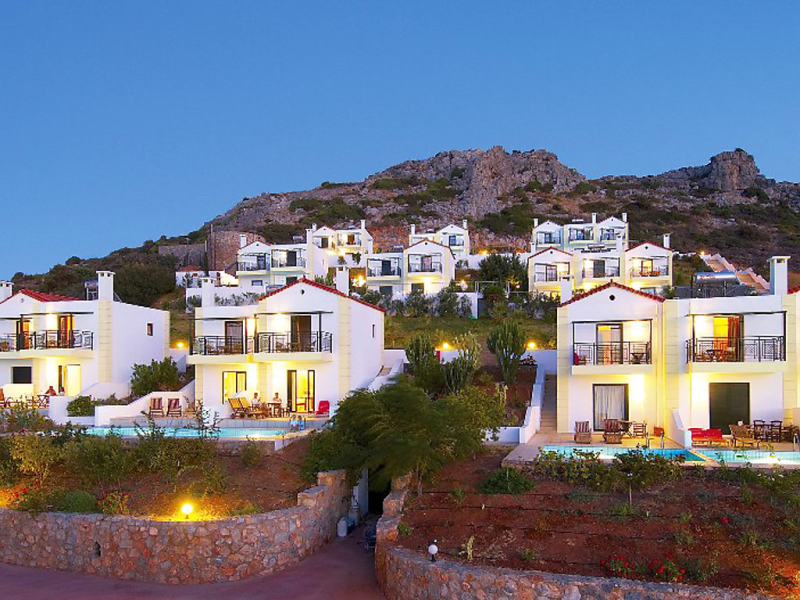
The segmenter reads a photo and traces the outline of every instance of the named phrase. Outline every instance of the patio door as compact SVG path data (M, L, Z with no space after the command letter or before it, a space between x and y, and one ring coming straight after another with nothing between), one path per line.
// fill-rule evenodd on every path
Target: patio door
M745 424L750 423L750 394L749 383L709 383L709 395L710 427L714 429L721 429L724 434L730 434L729 428L731 424L735 425L740 421Z
M231 398L230 397L246 390L247 386L247 381L246 372L240 371L224 371L222 374L223 398L223 403Z
M545 281L550 282L557 281L557 269L556 265L550 264L545 265Z
M393 266L391 260L381 260L381 276L391 276L393 273Z
M604 430L605 419L610 419L627 420L628 416L628 384L593 384L593 391L594 423L594 429L600 431Z
M312 317L309 315L291 315L291 342L293 351L313 351L311 330L312 328L311 321Z
M315 370L289 370L287 373L287 390L288 406L290 411L299 412L313 412L316 410L315 395Z
M225 321L225 347L228 354L240 354L244 353L243 345L244 335L244 321Z
M74 315L62 315L58 317L58 346L62 348L69 348L73 346L72 342L74 326Z
M622 323L604 323L597 325L596 332L596 345L597 351L596 364L622 364L623 360L623 354Z
M17 340L16 349L28 349L32 347L29 336L30 332L30 320L26 319L21 319L16 322L16 334Z
M293 267L297 266L297 251L287 251L286 256L286 266Z
M81 389L81 365L58 365L58 385L57 389L58 393L71 397L79 396Z

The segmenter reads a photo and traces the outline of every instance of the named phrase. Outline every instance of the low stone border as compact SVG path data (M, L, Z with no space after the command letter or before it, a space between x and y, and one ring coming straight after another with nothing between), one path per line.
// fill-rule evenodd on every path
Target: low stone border
M272 512L214 521L158 521L136 517L57 513L30 514L26 512L0 509L0 562L92 574L123 579L179 584L204 583L244 579L276 572L298 562L334 538L338 519L346 514L351 492L346 483L344 470L318 474L318 485L299 493L297 507Z
M517 600L737 600L769 600L769 596L737 590L679 584L656 583L626 579L554 574L546 572L470 565L448 560L441 557L433 564L425 555L397 546L398 526L408 490L408 480L393 482L393 490L384 501L384 516L377 522L376 573L379 586L388 600L444 600L467 599L490 600L510 599Z

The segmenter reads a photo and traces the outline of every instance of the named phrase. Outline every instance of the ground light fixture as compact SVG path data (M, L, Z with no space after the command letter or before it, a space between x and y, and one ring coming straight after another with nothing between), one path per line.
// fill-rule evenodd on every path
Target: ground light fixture
M527 345L527 349L530 350L535 350L536 348L536 343L533 341L529 341Z
M437 541L435 538L429 545L427 549L431 562L436 562L436 557L438 553L439 549L437 545Z
M185 502L181 507L181 511L185 516L186 520L188 520L190 516L194 509L194 508L192 504L188 502Z

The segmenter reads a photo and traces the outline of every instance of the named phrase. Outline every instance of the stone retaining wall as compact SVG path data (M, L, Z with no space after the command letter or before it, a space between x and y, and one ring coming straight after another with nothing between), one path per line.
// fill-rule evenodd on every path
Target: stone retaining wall
M407 492L407 482L398 482L384 503L384 515L377 524L376 574L380 588L388 600L456 600L460 599L495 600L701 600L768 600L768 596L743 591L678 584L655 583L615 578L592 577L469 565L440 558L434 564L423 554L403 548L396 544L401 513Z
M334 538L337 520L347 512L351 491L346 484L344 471L319 473L317 486L299 493L297 507L272 512L214 521L157 521L137 517L52 513L32 514L10 510L0 510L0 562L92 574L123 579L181 584L236 580L273 573L297 562Z

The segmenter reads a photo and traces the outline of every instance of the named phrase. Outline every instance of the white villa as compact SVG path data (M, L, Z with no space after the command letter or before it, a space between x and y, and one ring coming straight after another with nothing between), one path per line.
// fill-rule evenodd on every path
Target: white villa
M589 224L583 220L575 220L568 224L560 225L548 220L540 224L538 219L534 219L534 224L530 244L531 253L535 254L544 248L557 248L568 252L583 251L596 251L620 249L627 249L629 244L629 230L627 218L627 213L622 213L621 218L611 217L599 222L597 213L592 213Z
M471 253L470 239L468 227L468 222L465 218L460 227L454 224L448 225L436 231L417 232L414 224L410 225L409 242L410 247L421 241L426 240L433 241L450 248L456 260L464 260L468 258Z
M45 394L49 388L62 395L71 397L83 394L102 397L128 389L133 365L162 360L169 350L169 312L127 304L114 299L114 272L99 271L96 285L87 286L87 300L52 295L23 289L14 294L11 282L0 282L0 387L7 398L19 398Z
M381 309L351 297L345 293L306 279L298 280L263 296L257 304L244 306L217 306L214 302L214 289L212 281L202 280L202 306L195 311L193 336L188 363L195 365L195 397L205 409L224 417L231 414L229 399L234 396L252 399L257 392L262 401L272 400L277 395L283 409L295 413L315 413L323 401L328 402L332 415L341 399L353 390L369 385L381 371L383 364L384 314Z
M403 297L413 292L421 292L428 295L437 293L451 284L455 276L456 259L450 247L425 239L414 244L400 252L371 254L366 256L366 284L369 289L378 291L386 296Z
M602 430L606 418L646 422L652 433L653 426L664 428L668 437L685 445L691 445L690 428L716 428L728 434L728 426L739 422L800 420L800 388L798 380L798 349L800 345L800 297L788 288L787 257L770 258L770 293L755 296L665 299L612 281L573 298L567 286L557 318L558 354L557 431L572 432L577 421L588 421L594 430Z
M352 261L357 264L363 263L363 257L367 254L373 253L373 236L366 230L366 220L360 220L360 227L355 228L335 230L326 226L319 228L312 224L312 237L314 245L329 252L329 256L349 257L360 255L361 261Z

